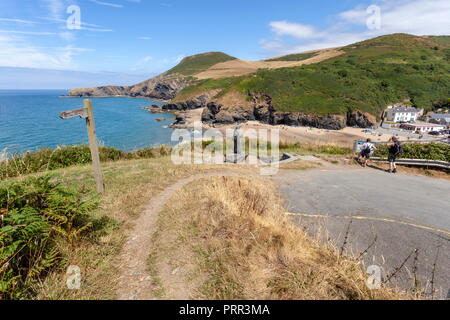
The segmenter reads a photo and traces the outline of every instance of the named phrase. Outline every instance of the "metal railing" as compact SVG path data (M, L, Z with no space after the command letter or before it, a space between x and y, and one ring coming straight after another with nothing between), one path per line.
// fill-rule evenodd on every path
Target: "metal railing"
M448 169L450 170L450 163L445 161L436 160L416 159L397 159L395 164L406 165L420 166L433 167L437 167L441 168ZM375 162L388 162L388 160L380 157L371 157L370 159Z

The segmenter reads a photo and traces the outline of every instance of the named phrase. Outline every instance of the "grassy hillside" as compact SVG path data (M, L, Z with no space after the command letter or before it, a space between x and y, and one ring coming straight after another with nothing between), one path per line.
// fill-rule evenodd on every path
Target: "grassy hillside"
M445 45L450 45L450 36L432 36L428 38L430 39L437 42L441 43Z
M311 58L317 54L317 52L308 52L310 53L306 53L292 54L279 57L266 60L267 61L302 61Z
M182 60L178 65L166 72L168 75L176 73L187 76L191 76L197 73L204 71L215 64L227 61L237 59L233 57L221 52L207 52L209 53L204 53L187 57Z
M298 111L322 114L344 114L350 109L357 109L379 116L388 104L411 98L414 105L431 110L433 102L450 97L450 45L441 40L437 42L433 39L403 34L395 34L380 37L344 47L345 54L319 63L297 67L268 70L260 70L255 74L243 77L236 81L220 81L229 85L222 88L226 90L237 90L243 92L263 92L272 96L274 105L279 111ZM200 84L204 87L218 86L217 80Z

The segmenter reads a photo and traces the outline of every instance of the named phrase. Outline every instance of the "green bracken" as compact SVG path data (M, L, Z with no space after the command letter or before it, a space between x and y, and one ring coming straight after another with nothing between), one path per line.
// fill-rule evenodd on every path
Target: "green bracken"
M0 299L29 299L36 293L37 284L50 272L63 267L66 263L62 248L68 246L74 247L82 241L93 237L96 231L102 228L104 221L94 219L89 213L98 207L98 199L83 190L71 190L51 181L51 176L45 174L44 176L29 178L21 182L4 182L0 184Z

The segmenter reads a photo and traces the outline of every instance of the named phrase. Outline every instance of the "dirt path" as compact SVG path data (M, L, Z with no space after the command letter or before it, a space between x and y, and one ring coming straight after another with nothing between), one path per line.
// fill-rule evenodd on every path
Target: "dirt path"
M155 227L159 212L163 209L165 204L175 193L186 185L196 180L216 176L243 176L239 174L228 170L226 170L194 175L180 180L167 188L159 194L152 198L141 215L135 222L129 238L126 242L119 257L119 271L120 275L117 295L119 300L155 300L152 288L152 279L147 270L147 261L152 245L152 236L155 231Z

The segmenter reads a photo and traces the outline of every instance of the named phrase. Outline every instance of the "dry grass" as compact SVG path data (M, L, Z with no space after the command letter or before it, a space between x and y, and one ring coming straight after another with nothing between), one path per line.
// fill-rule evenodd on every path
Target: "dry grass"
M115 299L117 287L117 257L136 217L140 214L147 202L166 187L178 180L196 173L208 171L216 168L218 166L192 165L184 165L178 166L171 163L170 158L165 157L158 159L119 161L119 162L103 164L103 169L105 176L106 192L102 199L102 207L92 215L105 217L105 227L103 236L97 243L87 241L74 250L68 248L64 249L68 265L76 265L81 268L82 276L82 285L80 290L67 290L65 274L61 272L56 272L48 276L40 285L38 299ZM90 166L80 166L54 171L55 178L67 185L95 190L95 183L92 177Z
M274 187L269 180L250 179L235 177L218 177L205 179L187 186L172 199L160 216L158 223L159 231L155 233L156 248L153 253L149 265L160 281L165 298L228 299L400 299L406 297L391 289L369 290L365 283L367 277L361 270L359 263L351 258L342 256L333 248L324 246L290 223L285 216L281 200L274 191Z

